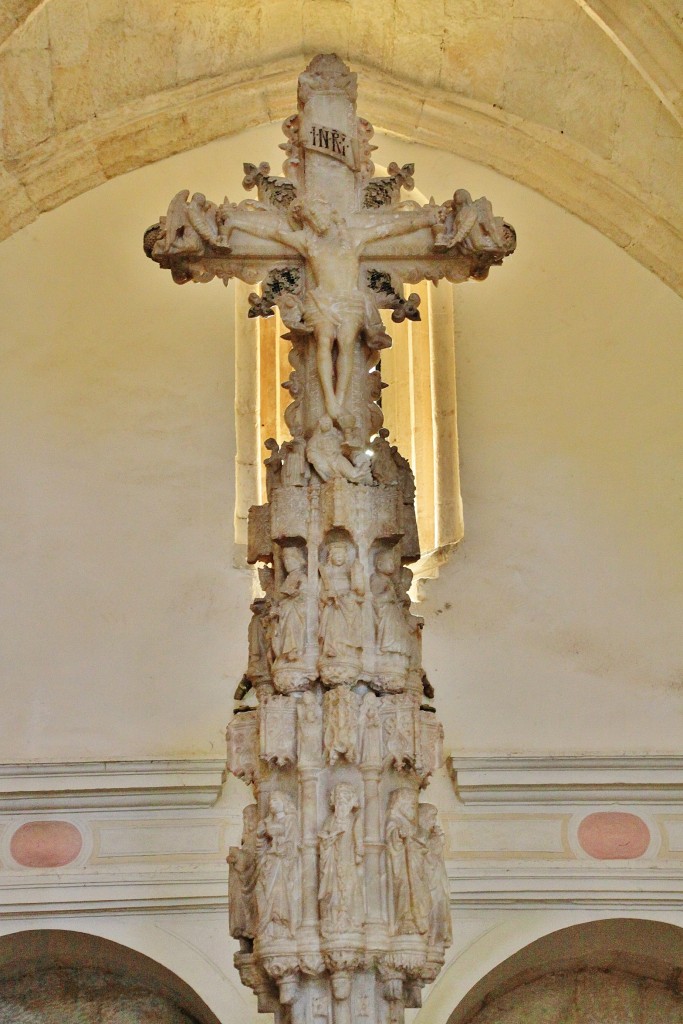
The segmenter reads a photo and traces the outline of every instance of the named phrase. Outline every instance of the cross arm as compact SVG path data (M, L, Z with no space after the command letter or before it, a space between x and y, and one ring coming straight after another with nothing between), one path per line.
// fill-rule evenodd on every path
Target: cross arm
M230 236L233 231L239 231L256 238L278 242L291 248L303 255L305 251L303 232L292 229L282 215L278 212L266 209L248 200L238 205L225 203L220 207L219 212L224 229Z
M356 229L358 235L363 243L369 244L387 238L408 235L425 228L434 226L445 220L446 212L443 208L432 204L420 208L403 209L389 211L383 210L373 213L362 215Z
M289 227L284 215L248 200L238 205L229 203L227 197L219 207L200 194L195 194L190 201L188 190L183 190L174 197L165 216L145 232L144 247L146 254L163 269L169 269L175 283L206 282L217 276L227 283L230 278L238 277L252 284L264 279L276 268L301 267L303 247L297 233Z

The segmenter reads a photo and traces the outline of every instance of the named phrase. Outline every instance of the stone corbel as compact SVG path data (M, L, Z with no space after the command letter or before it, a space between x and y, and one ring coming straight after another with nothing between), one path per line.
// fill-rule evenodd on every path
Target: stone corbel
M295 698L285 695L271 695L262 706L260 718L260 757L267 763L282 767L289 764L294 764L296 760L297 736L297 719Z
M259 749L258 744L259 724L259 714L257 710L251 711L241 711L233 717L226 730L227 748L227 766L230 772L250 786L257 778Z

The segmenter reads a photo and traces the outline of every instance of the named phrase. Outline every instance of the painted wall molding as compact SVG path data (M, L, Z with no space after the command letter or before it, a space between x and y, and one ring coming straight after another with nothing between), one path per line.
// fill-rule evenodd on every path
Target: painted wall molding
M103 761L20 764L0 764L0 811L16 814L40 811L54 811L138 808L150 810L158 808L206 808L212 806L221 794L226 762L222 759L184 759L176 760Z
M103 913L132 914L184 913L212 911L224 913L227 921L228 896L227 867L222 859L216 864L204 865L188 864L184 871L177 865L164 866L159 864L127 866L126 871L120 868L94 869L69 873L62 872L0 873L0 917L29 918L68 914L98 915Z
M683 757L451 757L450 764L462 806L458 812L444 815L449 841L448 869L452 908L457 909L552 910L582 907L619 912L680 909L683 882ZM101 762L0 766L0 915L15 920L52 917L61 913L75 916L227 913L227 849L239 836L242 816L235 807L216 802L222 790L223 761L201 760ZM582 851L574 834L586 815L607 805L637 812L646 822L654 838L645 856L629 860L595 860ZM71 865L50 869L22 867L8 855L12 836L27 820L69 820L86 835L83 854Z
M548 757L465 757L453 755L448 760L448 766L458 799L465 804L543 804L548 805L618 803L630 802L667 805L683 803L683 757L672 755L630 755L606 757L574 756Z
M163 869L157 864L123 872L115 870L80 870L69 875L41 872L27 877L25 873L0 873L0 916L7 918L51 917L57 914L98 915L105 913L140 914L218 912L227 915L227 869L221 863L202 866L190 865L183 871L176 865ZM457 916L458 909L525 909L592 908L624 913L635 910L680 910L683 885L683 867L653 870L622 868L618 870L540 865L490 865L473 867L451 862L448 866L451 906Z
M683 866L654 870L641 865L621 867L615 870L612 861L602 867L591 865L512 865L504 868L494 864L474 868L450 862L448 866L452 908L478 909L507 908L511 909L596 908L627 914L631 910L659 909L680 911L683 886Z

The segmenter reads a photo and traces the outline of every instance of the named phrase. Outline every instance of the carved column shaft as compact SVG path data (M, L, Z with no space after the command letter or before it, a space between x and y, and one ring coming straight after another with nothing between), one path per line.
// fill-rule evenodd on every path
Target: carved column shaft
M365 812L365 866L367 901L367 922L369 931L377 929L381 932L383 924L383 916L381 874L381 861L384 845L381 835L380 771L378 767L363 767L362 771L364 788Z
M275 1024L403 1024L404 1008L419 1005L421 987L435 979L451 939L448 887L444 863L445 838L432 805L419 802L419 794L441 762L442 727L420 705L423 692L432 697L421 666L420 620L410 613L408 564L419 558L413 471L382 427L380 351L391 344L379 311L390 308L394 321L420 319L414 295L403 298L403 279L482 279L515 248L515 232L480 199L459 188L443 205L402 202L401 189L413 189L413 166L390 164L388 177L373 178L372 126L356 113L356 76L334 54L316 56L299 78L298 112L284 122L285 176L271 176L269 164L245 164L245 188L257 188L258 201L212 203L201 193L178 192L164 217L145 233L145 252L180 283L239 277L262 288L248 296L250 316L271 316L277 304L291 342L289 391L293 400L284 413L291 439L267 439L267 504L249 509L248 559L259 568L263 596L253 601L247 670L235 696L239 704L228 730L228 767L258 795L245 813L242 845L230 849L230 930L241 946L234 959L243 981L258 994L259 1011L274 1013Z
M313 930L317 938L318 918L318 824L317 801L317 779L319 768L299 768L302 845L302 928Z

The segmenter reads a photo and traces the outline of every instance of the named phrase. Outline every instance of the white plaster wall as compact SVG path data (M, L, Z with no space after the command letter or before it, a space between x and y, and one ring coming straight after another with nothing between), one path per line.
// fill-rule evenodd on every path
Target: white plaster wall
M220 755L234 687L244 668L251 576L233 567L233 399L232 302L220 285L178 287L143 256L140 238L176 190L189 185L217 199L239 197L242 160L278 159L279 128L266 126L123 176L61 207L0 245L0 470L2 475L0 612L3 707L0 740L3 761ZM466 537L450 565L426 589L425 659L446 728L446 750L464 752L677 751L683 720L681 485L683 302L604 237L538 195L483 168L397 139L379 138L378 160L416 161L418 187L442 201L459 185L487 195L519 232L519 252L484 283L458 286L458 402Z

